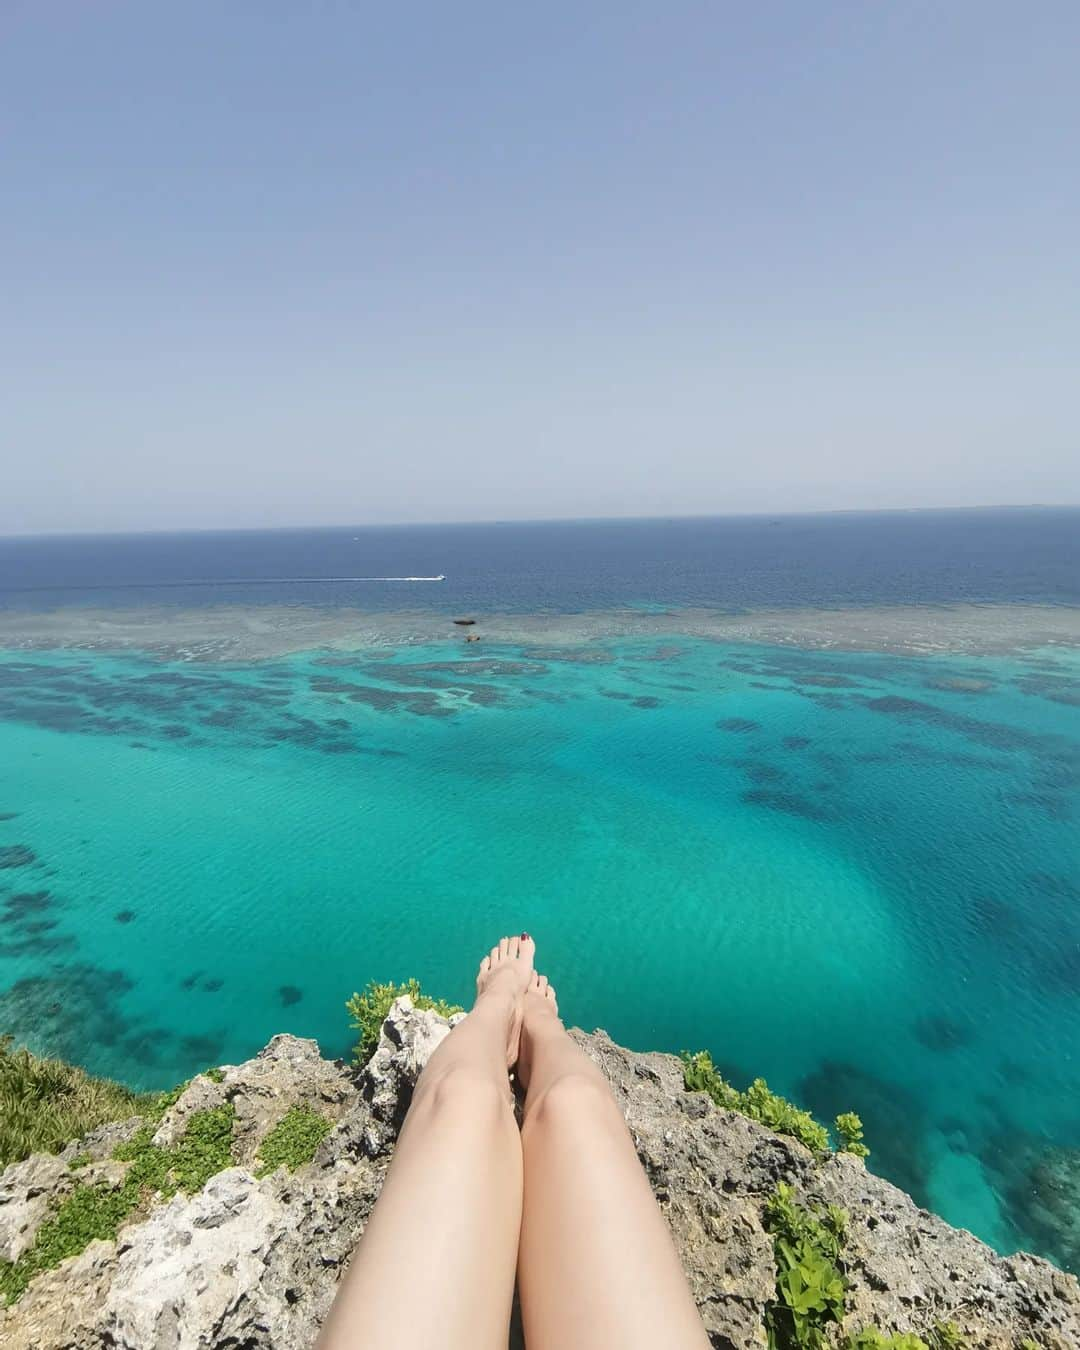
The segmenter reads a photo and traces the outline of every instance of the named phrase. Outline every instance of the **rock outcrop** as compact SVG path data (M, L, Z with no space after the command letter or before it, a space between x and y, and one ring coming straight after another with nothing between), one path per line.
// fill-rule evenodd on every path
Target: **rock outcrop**
M34 1277L20 1300L0 1314L0 1343L12 1350L173 1350L208 1350L216 1345L308 1350L378 1195L417 1075L450 1026L433 1012L415 1010L405 998L391 1009L375 1057L361 1073L322 1059L314 1042L279 1035L253 1061L224 1069L219 1080L196 1077L162 1120L155 1139L172 1145L194 1112L230 1103L235 1110L234 1166L218 1173L196 1194L158 1202L132 1216L115 1241L92 1241L81 1253ZM947 1319L959 1325L971 1347L1017 1350L1026 1339L1047 1350L1080 1348L1080 1287L1074 1278L1027 1254L1001 1258L968 1233L952 1229L846 1154L819 1163L804 1147L684 1089L680 1061L668 1055L631 1053L598 1033L573 1033L612 1085L682 1260L713 1345L727 1349L764 1346L763 1316L776 1288L771 1239L762 1223L763 1202L783 1180L804 1200L841 1204L852 1216L845 1252L850 1327L922 1332ZM53 1158L37 1154L0 1175L0 1258L17 1259L60 1198L82 1180L119 1186L126 1166L112 1152L138 1128L138 1120L105 1127ZM258 1148L269 1131L296 1105L335 1122L309 1162L257 1178Z

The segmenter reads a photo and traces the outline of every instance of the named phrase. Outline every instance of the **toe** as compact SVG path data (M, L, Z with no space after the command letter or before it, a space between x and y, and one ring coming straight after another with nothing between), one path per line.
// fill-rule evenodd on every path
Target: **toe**
M518 959L520 952L520 938L513 936L509 938L509 956L513 959Z
M489 969L495 966L499 958L499 950L498 946L493 946L488 956Z
M491 960L489 955L483 958L480 964L479 972L481 976L487 974L490 968Z
M503 937L500 941L498 949L500 958L504 959L508 956L509 950L509 937Z

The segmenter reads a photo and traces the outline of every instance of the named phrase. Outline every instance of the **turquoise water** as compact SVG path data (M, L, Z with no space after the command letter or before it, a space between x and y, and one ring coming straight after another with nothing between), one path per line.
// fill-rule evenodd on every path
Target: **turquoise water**
M1040 1180L1048 1165L1076 1167L1080 1130L1080 862L1075 815L1080 763L1080 659L1075 651L958 659L839 653L666 639L542 649L486 645L480 656L456 643L227 665L60 651L0 654L0 1026L30 1044L147 1088L167 1086L209 1063L246 1058L277 1030L315 1036L328 1054L348 1050L344 998L370 980L416 976L432 991L466 1002L477 957L502 932L529 928L569 1020L640 1048L709 1048L739 1084L758 1074L827 1118L846 1107L863 1113L875 1166L936 1210L1002 1248L1026 1245L1076 1266L1080 1239Z

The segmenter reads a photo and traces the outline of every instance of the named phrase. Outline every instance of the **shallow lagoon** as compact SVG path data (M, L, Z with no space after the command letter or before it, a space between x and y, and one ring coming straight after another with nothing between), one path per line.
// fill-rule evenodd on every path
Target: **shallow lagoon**
M1048 1143L1080 1144L1080 858L1076 830L1080 658L1070 649L934 657L781 647L680 635L667 615L660 634L559 642L551 631L530 642L426 642L222 663L62 649L0 655L0 1025L34 1045L143 1086L165 1086L210 1063L246 1057L276 1030L316 1036L329 1054L348 1049L343 999L370 979L417 975L432 991L466 1001L477 954L500 932L529 926L569 1019L640 1048L709 1047L739 1084L757 1073L827 1118L846 1107L863 1112L875 1166L949 1218L1005 1249L1021 1244L1077 1264L1076 1238L1029 1206L1030 1174Z

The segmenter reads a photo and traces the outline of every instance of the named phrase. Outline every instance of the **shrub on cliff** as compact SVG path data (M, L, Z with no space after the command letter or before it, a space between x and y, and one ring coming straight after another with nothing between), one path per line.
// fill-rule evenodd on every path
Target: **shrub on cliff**
M0 1037L0 1168L29 1156L33 1152L57 1153L68 1141L82 1136L102 1124L130 1117L142 1109L147 1099L114 1082L90 1076L84 1070L55 1059L41 1059L25 1049L11 1050L12 1037Z
M362 994L355 992L345 1005L351 1019L351 1026L361 1034L353 1050L354 1062L361 1066L367 1063L377 1047L382 1024L396 998L408 995L417 1009L432 1009L441 1016L449 1017L464 1010L460 1007L425 995L416 979L409 979L403 984L370 982Z
M716 1068L709 1052L701 1051L693 1054L683 1051L681 1057L683 1062L684 1084L688 1091L705 1091L720 1108L736 1111L779 1133L793 1137L817 1154L830 1151L829 1132L807 1112L770 1090L765 1079L758 1078L744 1091L740 1091L726 1081ZM838 1150L862 1158L869 1156L870 1151L863 1141L862 1119L855 1113L847 1112L836 1116L835 1128L838 1139Z

